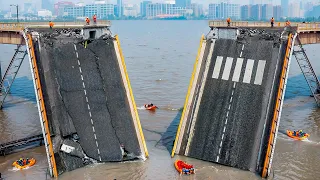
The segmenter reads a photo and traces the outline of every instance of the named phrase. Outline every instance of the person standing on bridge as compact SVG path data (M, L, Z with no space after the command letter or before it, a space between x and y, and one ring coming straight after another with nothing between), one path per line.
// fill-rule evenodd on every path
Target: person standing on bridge
M270 20L271 26L272 29L274 26L274 18L273 16Z
M90 20L87 16L86 18L85 22L86 20L86 25L90 25Z
M93 16L94 25L95 24L97 23L97 17L95 13Z
M229 16L227 19L228 28L229 27L230 27L231 20Z
M289 20L286 21L286 26L290 26L291 24Z
M49 25L50 29L52 29L54 25L55 24L51 21L49 21Z

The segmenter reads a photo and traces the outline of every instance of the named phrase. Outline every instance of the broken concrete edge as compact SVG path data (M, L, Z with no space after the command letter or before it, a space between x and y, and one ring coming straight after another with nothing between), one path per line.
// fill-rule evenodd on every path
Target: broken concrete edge
M203 58L204 57L200 57L201 51L203 47L202 48L204 40L205 42L205 37L203 34L200 40L200 44L198 50L197 56L194 64L192 74L190 80L188 89L187 94L185 100L184 106L180 120L177 130L176 136L174 141L174 145L171 153L171 157L174 157L175 153L180 150L180 144L179 146L178 143L181 142L182 136L181 134L180 136L182 126L184 127L186 122L185 121L185 117L187 107L187 105L189 101L191 90L194 84L194 78L199 62L199 58ZM177 148L177 144L179 147L179 148Z
M119 36L115 35L114 45L118 61L120 68L121 73L124 83L128 99L130 96L130 100L129 103L135 127L136 133L137 134L140 147L141 151L142 149L145 157L142 157L143 160L149 156L144 136L141 125L139 116L133 94L129 77L127 71L125 62L120 43Z

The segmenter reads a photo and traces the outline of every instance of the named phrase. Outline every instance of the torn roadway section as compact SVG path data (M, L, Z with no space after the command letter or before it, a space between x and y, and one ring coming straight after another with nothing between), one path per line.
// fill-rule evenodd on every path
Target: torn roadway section
M201 66L198 76L191 85L197 87L194 89L201 89L192 94L187 95L190 99L187 105L188 109L181 120L181 124L185 123L181 131L177 136L178 142L176 142L178 148L173 150L175 153L183 155L255 172L261 172L266 152L276 97L276 93L279 87L280 75L287 45L287 40L285 36L281 40L281 31L277 30L222 28L206 38L206 46L204 56L199 58L206 62L200 62L197 66ZM213 46L213 52L209 54L210 46ZM208 67L203 68L207 63Z
M145 156L141 143L141 134L138 133L134 120L137 119L130 106L131 99L128 95L125 83L127 83L125 78L121 73L122 64L118 61L116 49L114 43L115 39L109 34L104 34L98 39L90 39L84 40L82 34L83 31L78 29L62 29L53 31L39 30L38 35L34 43L37 61L46 110L50 126L50 130L52 137L56 162L59 174L65 171L70 171L96 161L101 162L115 162L140 158Z

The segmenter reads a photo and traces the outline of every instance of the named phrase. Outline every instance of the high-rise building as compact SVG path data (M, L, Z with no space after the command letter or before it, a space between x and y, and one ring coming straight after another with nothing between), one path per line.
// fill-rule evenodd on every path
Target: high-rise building
M142 3L141 1L140 8L140 14L142 17L146 17L147 5L152 3L152 1L143 1Z
M282 16L287 17L288 15L289 1L290 0L281 0L281 6L282 12Z
M219 4L209 4L209 8L208 13L209 19L218 19L218 11L217 13Z
M147 5L147 15L146 15L148 19L156 18L169 17L179 17L184 16L188 14L187 8L180 7L176 7L175 4L167 3L152 3Z
M85 7L83 6L68 6L64 7L64 16L67 16L75 18L80 17L84 17L85 15Z
M95 13L99 19L106 18L109 16L114 16L114 5L112 4L105 4L105 2L101 3L98 3L78 6L79 5L73 5L65 6L64 9L64 16L68 16L76 18L79 17L87 17L92 18L92 17Z
M281 6L277 5L279 6L274 6L273 9L273 16L275 20L280 20L280 19L282 16L282 11Z
M243 5L245 6L241 6L241 20L250 20L251 18L251 5Z
M268 20L273 17L273 6L270 4L263 4L261 10L262 10L261 15L261 19L264 20Z
M255 4L257 5L253 5L251 9L251 14L252 20L256 20L259 21L261 20L262 12L262 8L261 4Z
M122 17L123 13L123 4L122 0L117 0L117 8L118 12L117 13L118 17Z
M53 12L54 6L53 0L42 0L41 3L42 1L41 8L44 9L48 10L52 12Z
M235 4L225 3L223 2L219 4L209 4L209 18L212 19L225 19L229 17L232 19L240 19L240 6L239 4Z
M190 8L191 2L191 0L175 0L175 3L176 7Z
M292 3L289 5L288 12L288 17L301 17L300 12L300 4L298 3Z
M203 7L203 5L202 4L192 3L190 8L191 8L193 12L193 16L195 17L199 17L204 14Z

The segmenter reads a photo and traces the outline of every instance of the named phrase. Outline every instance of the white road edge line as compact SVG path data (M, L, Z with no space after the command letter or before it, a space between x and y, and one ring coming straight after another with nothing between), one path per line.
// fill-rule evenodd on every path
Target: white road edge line
M231 95L229 103L227 112L225 121L224 126L224 127L220 143L219 150L216 160L216 162L218 162L220 158L221 151L224 138L226 130L226 128L229 116L229 112L231 108L231 106L233 99L233 95L235 90L236 84L236 82L234 82Z

